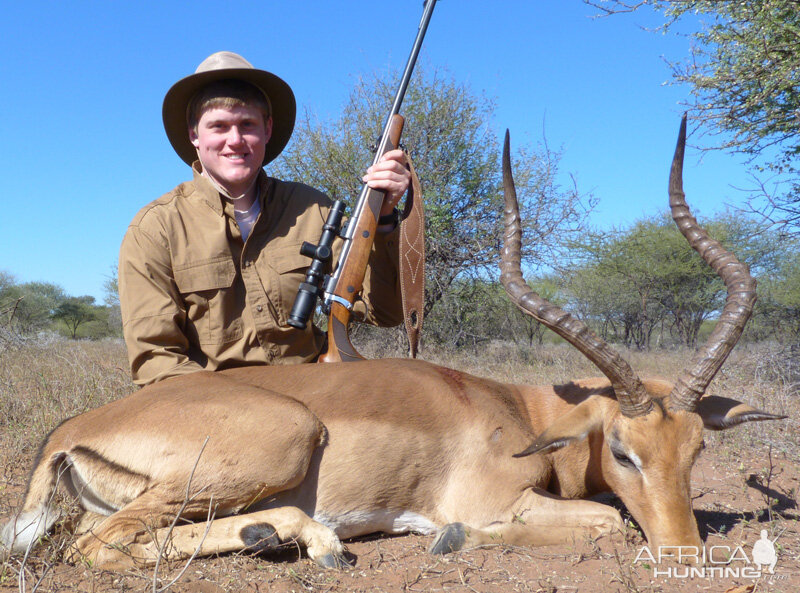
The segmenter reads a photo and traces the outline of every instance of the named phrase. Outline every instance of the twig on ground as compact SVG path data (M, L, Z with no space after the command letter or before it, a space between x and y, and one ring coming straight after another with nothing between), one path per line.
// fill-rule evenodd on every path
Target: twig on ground
M199 552L212 524L215 512L213 508L213 497L209 502L209 506L206 529L194 552L178 575L164 587L158 588L158 572L163 555L172 533L183 512L188 504L198 495L203 492L205 487L193 495L191 493L191 484L200 459L209 440L208 435L201 448L188 479L184 499L181 506L167 531L163 541L160 545L158 551L155 565L153 570L152 585L152 589L153 593L161 593L171 587L185 572L188 567L195 558Z

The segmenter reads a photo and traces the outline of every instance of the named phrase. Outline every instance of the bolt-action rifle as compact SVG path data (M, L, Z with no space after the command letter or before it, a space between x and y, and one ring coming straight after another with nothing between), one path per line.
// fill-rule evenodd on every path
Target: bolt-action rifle
M364 184L346 228L340 231L346 205L342 200L335 200L324 224L318 245L306 242L302 245L300 253L313 259L299 288L288 322L293 327L300 329L305 328L319 298L322 300L321 309L328 317L328 349L318 358L322 362L354 361L364 359L349 342L348 327L353 305L360 294L385 195L384 191L373 189ZM399 113L436 0L425 0L423 13L415 40L374 157L373 165L377 163L385 153L399 146L404 120ZM343 248L332 273L328 273L332 259L332 246L337 235L343 239Z

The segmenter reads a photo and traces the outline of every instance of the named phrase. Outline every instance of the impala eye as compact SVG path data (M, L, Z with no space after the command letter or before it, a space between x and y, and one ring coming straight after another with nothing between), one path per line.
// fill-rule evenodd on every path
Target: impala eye
M624 451L621 446L616 443L611 443L610 448L611 452L615 460L622 465L631 469L639 471L639 469L637 466Z

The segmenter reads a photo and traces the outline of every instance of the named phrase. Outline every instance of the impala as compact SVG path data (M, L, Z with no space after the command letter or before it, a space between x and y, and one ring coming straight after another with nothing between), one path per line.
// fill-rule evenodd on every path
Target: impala
M22 508L2 529L2 545L14 553L31 548L59 517L51 501L61 482L85 511L67 558L113 569L156 562L160 554L174 559L246 549L264 551L292 540L300 542L314 561L329 568L349 565L341 539L377 532L433 534L430 553L445 553L490 542L536 546L613 533L624 528L616 508L583 499L605 490L615 492L640 524L652 548L664 545L703 546L690 501L690 471L703 445L703 429L724 429L747 421L783 418L704 391L738 340L755 302L755 284L746 267L701 229L687 208L681 186L685 131L684 118L670 174L670 207L681 233L727 284L728 300L707 343L675 380L640 379L622 357L577 319L539 298L524 282L520 269L521 230L506 135L503 163L506 208L501 280L514 303L568 341L600 369L606 377L550 386L508 385L418 360L373 360L350 363L251 367L183 376L149 386L131 395L65 421L46 438L35 461Z

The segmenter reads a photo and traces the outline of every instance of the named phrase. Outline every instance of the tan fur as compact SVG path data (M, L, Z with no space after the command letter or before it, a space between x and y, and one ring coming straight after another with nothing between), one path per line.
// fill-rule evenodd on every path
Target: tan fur
M701 545L689 498L689 473L702 444L702 421L696 413L666 411L660 406L644 417L623 417L605 378L547 387L514 386L491 381L417 360L378 360L353 363L245 368L214 373L197 373L155 384L118 401L66 421L45 442L21 512L3 531L4 545L11 547L10 533L46 507L58 472L86 508L109 516L86 523L91 528L77 539L68 557L111 568L154 562L161 551L172 558L239 550L255 544L245 535L267 523L281 541L297 539L314 559L326 566L337 564L344 551L338 539L374 532L433 531L451 524L464 524L462 548L489 542L541 545L612 533L624 527L615 508L580 499L608 489L618 493L653 543L677 545ZM642 464L641 472L619 465L608 446L610 437ZM645 382L656 398L669 391L668 382ZM533 443L546 448L540 453L515 458ZM198 523L171 525L180 509L182 517ZM569 443L561 449L545 450L555 441ZM215 518L207 534L204 521L211 512Z

